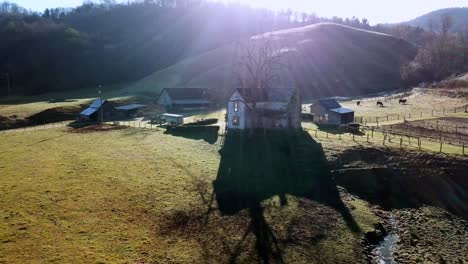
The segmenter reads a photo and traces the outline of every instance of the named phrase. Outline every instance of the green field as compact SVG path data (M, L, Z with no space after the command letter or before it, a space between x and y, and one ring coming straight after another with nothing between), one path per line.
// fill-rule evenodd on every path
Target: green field
M222 137L214 145L202 141L168 135L156 130L124 129L97 132L89 131L72 132L65 128L43 130L4 134L0 138L0 171L2 186L0 197L0 263L187 263L228 262L235 259L240 263L253 262L266 257L273 259L281 258L287 263L342 263L360 259L362 251L361 240L365 231L371 230L377 218L369 209L366 202L341 192L344 207L337 207L301 194L292 187L278 195L276 187L266 187L267 193L255 206L242 207L232 214L218 208L217 196L213 197L213 181L219 180L227 159L220 154ZM272 160L285 157L272 147L272 154L258 162L251 158L252 164L272 164ZM349 221L340 210L349 211L358 228L350 228ZM275 182L277 175L262 175L264 183ZM239 183L250 181L239 177Z

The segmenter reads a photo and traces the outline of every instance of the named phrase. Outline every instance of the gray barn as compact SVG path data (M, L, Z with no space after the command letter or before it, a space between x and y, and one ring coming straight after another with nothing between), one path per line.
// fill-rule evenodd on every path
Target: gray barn
M322 99L317 102L310 107L311 113L314 117L314 122L318 124L325 125L341 125L350 123L354 122L354 112L352 109L344 108L334 99Z
M166 88L161 91L158 101L158 104L164 106L168 111L173 110L188 110L193 109L206 108L210 106L211 102L208 95L208 90L204 88Z
M92 102L90 106L81 112L79 118L80 121L95 122L104 121L100 119L102 118L104 119L104 120L108 120L114 117L116 113L115 109L109 101L104 99L99 98ZM101 109L102 111L102 117L101 116Z

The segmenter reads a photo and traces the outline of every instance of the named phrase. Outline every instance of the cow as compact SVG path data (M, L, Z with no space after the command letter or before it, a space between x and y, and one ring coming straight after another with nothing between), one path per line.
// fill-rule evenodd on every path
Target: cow
M357 106L360 106L361 105L361 101L357 101Z
M377 101L377 106L384 107L384 105L381 101Z
M399 104L406 104L407 103L407 99L399 99Z

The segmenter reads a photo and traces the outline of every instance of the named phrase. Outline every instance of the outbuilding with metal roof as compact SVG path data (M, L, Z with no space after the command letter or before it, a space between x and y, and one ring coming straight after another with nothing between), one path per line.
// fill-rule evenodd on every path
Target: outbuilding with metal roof
M342 107L335 99L331 98L327 98L325 99L320 99L310 107L310 111L313 116L314 122L321 125L341 125L350 123L354 122L354 110Z

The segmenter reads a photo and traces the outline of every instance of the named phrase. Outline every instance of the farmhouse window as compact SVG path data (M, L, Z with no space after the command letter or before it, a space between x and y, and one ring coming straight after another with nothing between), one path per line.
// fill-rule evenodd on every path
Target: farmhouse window
M239 110L239 104L240 103L236 102L234 104L234 112L238 112Z
M234 126L238 126L239 124L240 119L239 116L234 116L233 120L233 124Z
M328 114L325 114L325 121L328 121Z

